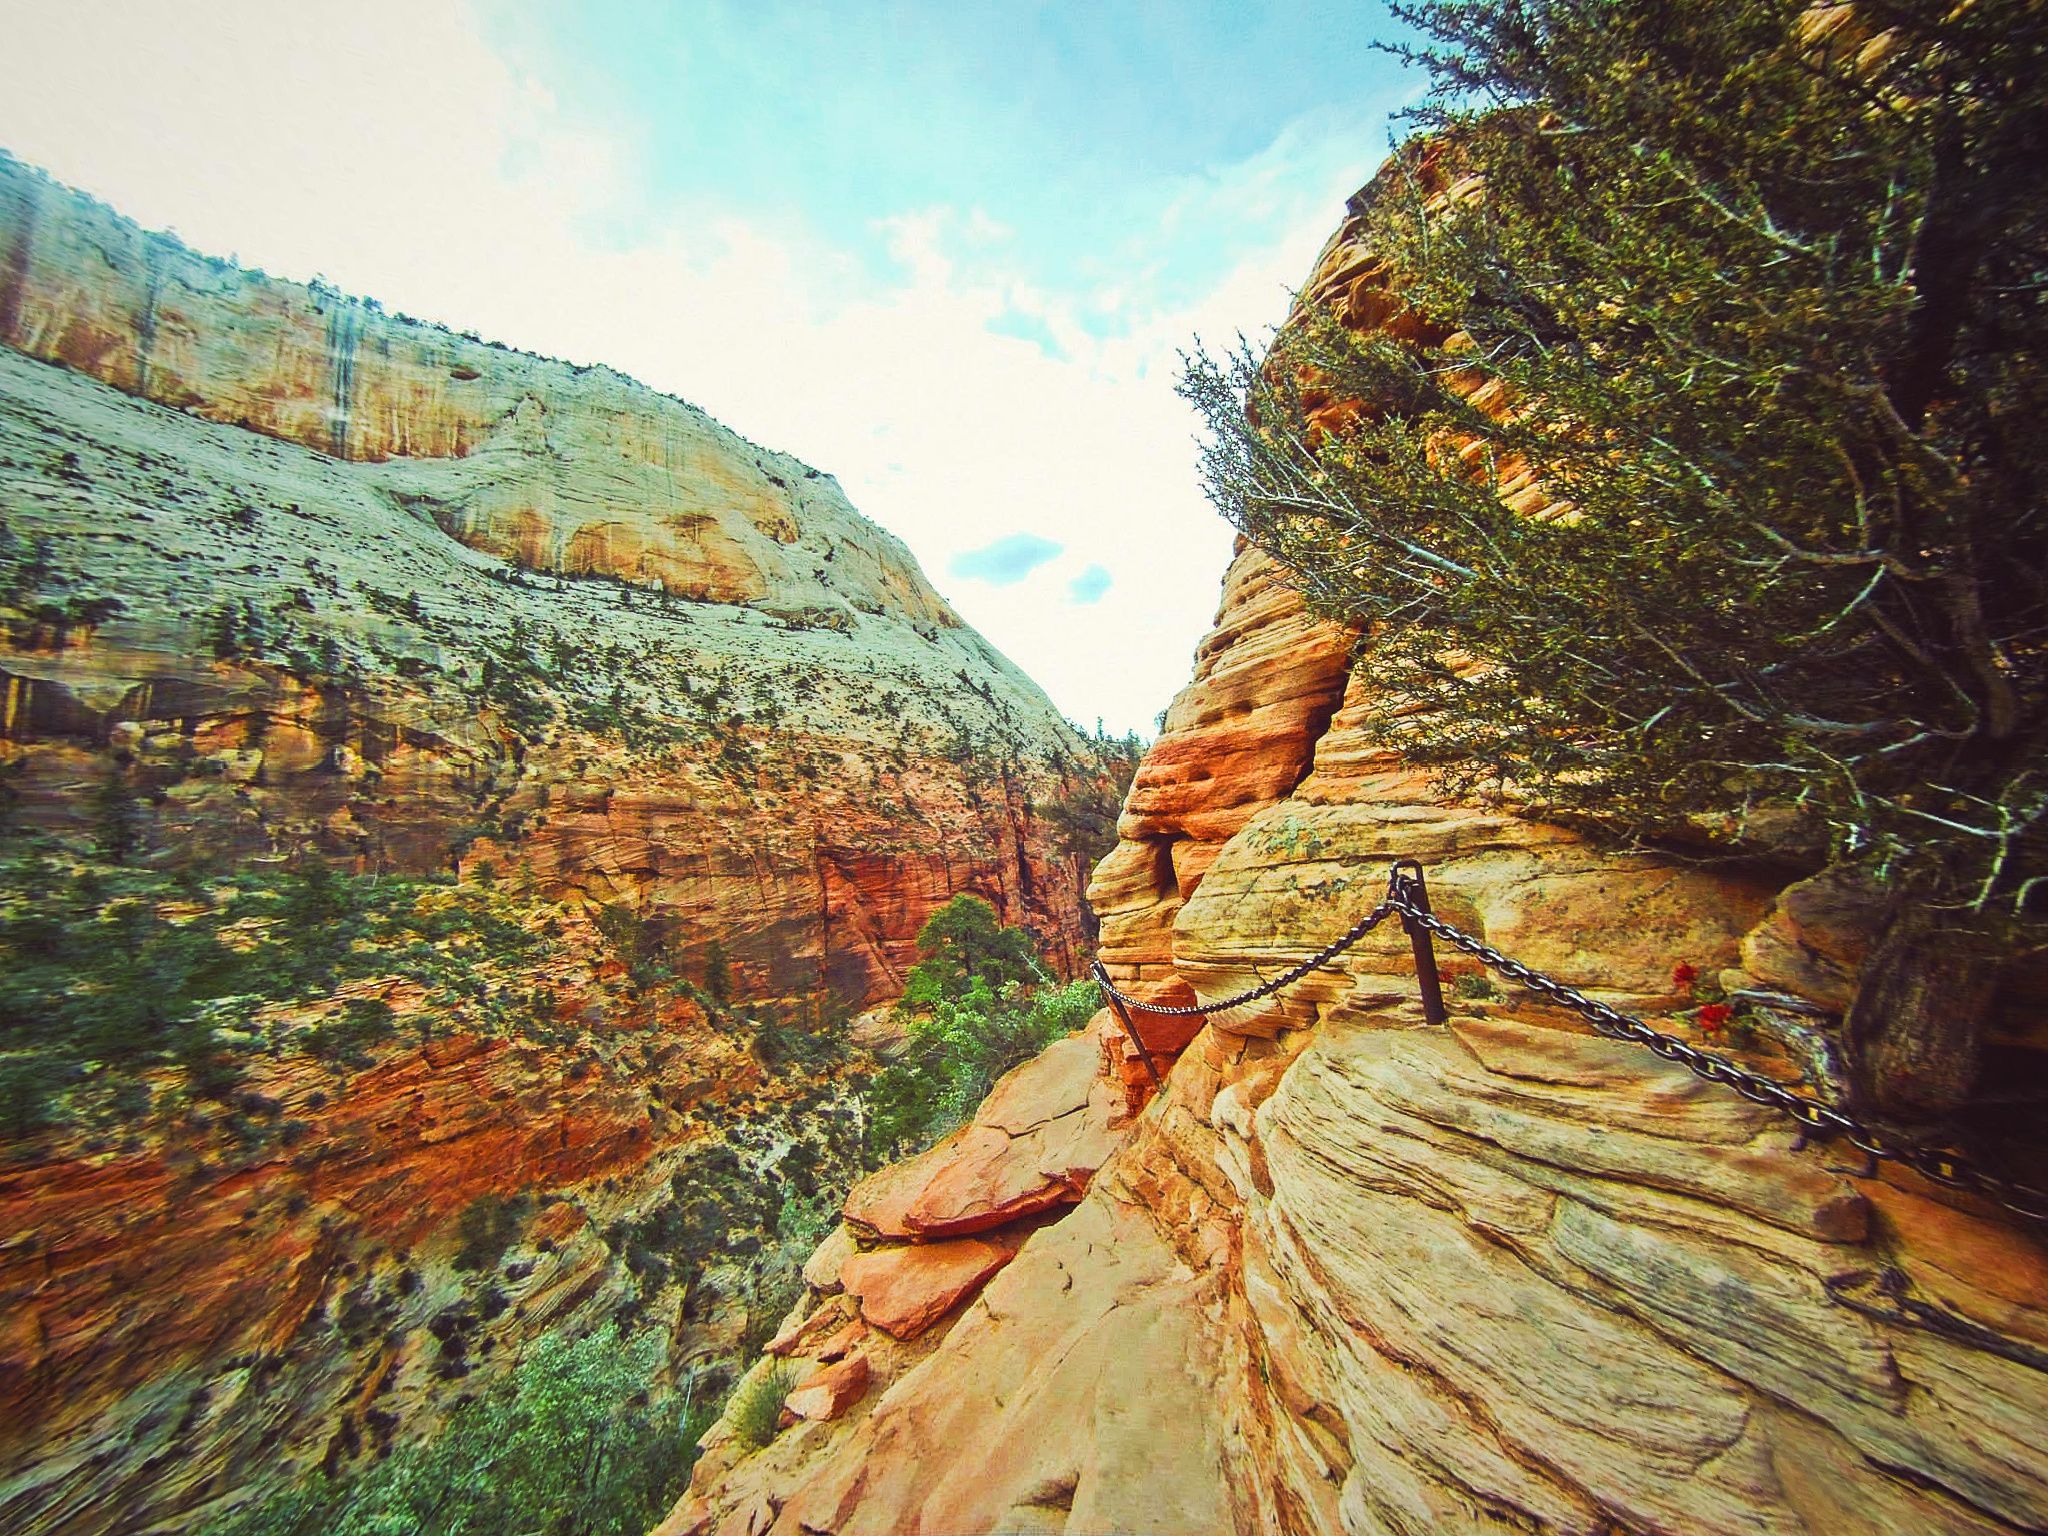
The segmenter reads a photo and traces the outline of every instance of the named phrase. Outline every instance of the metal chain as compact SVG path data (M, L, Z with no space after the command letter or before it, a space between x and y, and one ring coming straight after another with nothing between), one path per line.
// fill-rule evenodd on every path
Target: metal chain
M1644 1046L1663 1059L1680 1064L1700 1078L1731 1088L1747 1100L1780 1111L1817 1136L1840 1136L1873 1160L1898 1162L1941 1185L1981 1195L2028 1219L2048 1222L2048 1192L1989 1173L1958 1154L1922 1145L1871 1125L1718 1054L1702 1050L1533 969L1410 903L1400 892L1392 892L1385 905L1502 974L1580 1014L1602 1035Z
M1642 1046L1706 1080L1729 1088L1748 1100L1780 1112L1817 1137L1841 1136L1872 1160L1897 1162L1944 1186L1978 1194L2027 1219L2048 1223L2048 1192L1988 1172L1958 1154L1923 1145L1871 1125L1825 1103L1628 1015L1520 962L1435 916L1409 897L1414 883L1396 866L1385 898L1351 930L1280 977L1221 1001L1177 1006L1154 1004L1121 991L1098 972L1099 983L1115 1001L1159 1015L1205 1017L1259 1001L1296 982L1355 945L1390 915L1396 914L1476 958L1491 969L1581 1015L1600 1035Z
M1293 984L1355 945L1397 909L1391 899L1380 903L1366 917L1340 937L1284 974L1248 990L1219 1001L1189 1005L1165 1005L1147 1001L1122 991L1104 977L1098 977L1098 983L1108 996L1128 1007L1135 1007L1156 1015L1179 1017L1206 1016L1231 1010L1261 1000Z

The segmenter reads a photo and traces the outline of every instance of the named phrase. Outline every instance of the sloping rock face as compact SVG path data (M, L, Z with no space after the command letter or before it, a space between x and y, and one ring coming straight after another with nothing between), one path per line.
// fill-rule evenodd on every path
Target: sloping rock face
M2048 1236L1895 1169L1865 1180L1844 1148L1802 1145L1788 1122L1645 1051L1599 1038L1537 993L1490 979L1439 944L1453 1016L1440 1028L1422 1020L1406 935L1390 925L1264 1005L1220 1016L1190 1037L1164 1015L1136 1017L1167 1086L1155 1096L1134 1048L1101 1020L1105 1078L1138 1114L1077 1208L1033 1234L932 1348L830 1427L808 1424L755 1455L710 1454L664 1533L1082 1532L1611 1533L1981 1533L2048 1529ZM1680 967L1827 1010L1857 941L1857 915L1808 882L1600 849L1570 830L1442 798L1426 777L1362 735L1371 678L1348 673L1346 637L1309 620L1256 553L1239 552L1216 629L1131 790L1118 849L1097 870L1105 960L1121 983L1160 1002L1228 996L1311 956L1374 904L1395 858L1421 860L1440 916L1596 997L1703 1038ZM1352 224L1328 248L1310 292L1336 293L1361 274ZM1743 1050L1752 1066L1789 1080L1796 1071L1761 1034ZM2038 1039L2039 1013L2021 1000L2006 1037Z
M324 861L365 874L451 871L513 891L579 960L478 999L479 1012L544 984L556 1012L516 1040L450 1034L352 1066L257 1059L233 1104L203 1102L168 1070L149 1121L0 1141L0 1527L70 1533L183 1529L227 1501L418 1438L542 1333L620 1317L673 1319L677 1370L732 1351L748 1321L746 1252L776 1234L777 1170L796 1148L827 1183L852 1165L851 1071L774 1057L767 1003L825 1024L897 995L930 911L968 890L1035 934L1050 965L1070 974L1087 947L1086 860L1047 811L1113 797L1101 763L1033 684L955 617L899 542L858 515L828 477L614 373L520 354L200 256L0 157L0 823L89 840L115 797L152 865L205 872ZM736 1009L710 1021L685 984Z
M739 438L693 408L615 375L485 345L327 290L280 282L202 256L0 157L0 510L10 534L0 575L0 763L27 822L77 826L86 787L129 761L153 804L155 838L242 860L313 850L372 869L431 870L464 855L529 868L548 888L630 908L695 975L717 941L744 996L830 994L859 1007L896 995L924 917L960 890L983 895L1071 972L1087 939L1082 860L1038 811L1107 792L1096 757L1032 683L953 615L900 543L855 513L829 476Z
M745 1251L775 1229L776 1167L801 1158L830 1173L849 1114L843 1081L764 1068L745 1039L681 997L642 1006L579 963L552 977L566 1014L608 1005L612 1017L595 1026L568 1016L546 1034L514 1038L445 1033L357 1068L300 1055L251 1062L231 1106L196 1103L115 1134L9 1147L0 1180L0 1526L10 1531L79 1534L190 1530L238 1502L433 1434L460 1397L486 1387L540 1335L649 1318L667 1334L678 1366L731 1355L747 1322Z

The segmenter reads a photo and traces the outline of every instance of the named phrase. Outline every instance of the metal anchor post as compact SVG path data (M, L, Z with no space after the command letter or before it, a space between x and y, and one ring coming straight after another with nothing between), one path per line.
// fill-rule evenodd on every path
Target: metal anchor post
M1113 985L1102 963L1098 960L1091 965L1092 973L1127 1036L1138 1053L1140 1059L1156 1088L1163 1091L1163 1080L1153 1061L1151 1053L1138 1033L1117 989Z
M1433 1026L1444 1025L1447 1015L1430 930L1410 911L1402 911L1402 922L1410 938L1422 1005L1427 1023ZM1390 878L1389 897L1425 915L1431 912L1422 865L1412 858L1394 862Z

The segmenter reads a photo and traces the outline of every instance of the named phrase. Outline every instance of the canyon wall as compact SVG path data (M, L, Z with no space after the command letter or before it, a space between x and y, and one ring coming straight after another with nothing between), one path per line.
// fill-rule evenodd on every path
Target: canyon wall
M1107 1014L1059 1052L1092 1051L1097 1076L1062 1102L1098 1103L1107 1155L1020 1217L1046 1159L1011 1135L964 1133L857 1192L779 1342L797 1368L781 1435L754 1450L722 1424L661 1536L923 1532L1778 1533L1985 1533L2048 1530L2048 1233L1890 1165L1877 1178L1841 1143L1805 1143L1791 1122L1640 1048L1597 1037L1575 1014L1438 943L1452 1013L1441 1027L1423 1020L1406 934L1391 923L1268 1001L1196 1023L1140 1010L1134 1022L1165 1089ZM1373 679L1349 666L1349 636L1310 619L1261 553L1240 548L1194 674L1132 784L1116 848L1095 873L1104 962L1121 985L1160 1004L1230 996L1309 958L1374 905L1396 858L1420 861L1438 914L1541 971L1774 1076L1834 1091L1800 1043L1839 1024L1870 917L1797 868L1606 849L1573 830L1447 796L1361 730ZM1365 325L1398 315L1354 216L1329 244L1306 292ZM2032 981L2015 977L2000 1018L2000 1072L2037 1075L2048 1019ZM1701 984L1775 1000L1741 1031L1696 1007ZM1006 1239L980 1264L959 1249L983 1221ZM1019 1092L1052 1071L1044 1057L997 1090ZM897 1289L874 1284L875 1269L927 1278Z
M1030 681L954 616L898 541L854 512L829 476L739 438L691 407L613 374L485 345L324 289L282 282L195 254L8 159L0 165L0 468L18 568L39 540L49 555L17 587L0 667L8 780L31 822L63 824L114 744L140 758L162 837L238 858L286 856L305 846L368 868L433 869L472 849L597 902L626 902L695 960L716 940L754 996L830 991L858 1007L895 995L924 916L959 890L982 894L1071 972L1086 939L1082 855L1041 811L1110 793L1097 758Z
M326 865L365 876L436 874L504 897L506 923L553 935L553 959L499 976L456 941L429 940L466 991L453 1011L375 984L283 1018L245 998L220 1013L241 1081L209 1091L166 1066L110 1097L98 1062L62 1062L90 1104L42 1127L12 1100L35 1068L33 1033L0 1039L0 1151L0 1525L69 1535L176 1530L325 1467L339 1472L432 1432L550 1329L583 1333L610 1318L665 1331L674 1381L729 1357L760 1304L756 1255L776 1242L780 1201L847 1177L862 1155L856 1095L875 1062L849 1041L851 1016L897 996L928 914L961 891L981 895L1069 975L1090 943L1083 826L1114 802L1113 765L936 594L902 544L855 512L831 478L613 372L525 355L199 255L0 155L0 857L12 878L46 857L64 879L117 821L130 863L192 883ZM358 1057L311 1058L304 1031L353 1001L394 1003L399 1035ZM31 921L34 899L0 887L0 922ZM182 896L153 915L176 925L195 910Z

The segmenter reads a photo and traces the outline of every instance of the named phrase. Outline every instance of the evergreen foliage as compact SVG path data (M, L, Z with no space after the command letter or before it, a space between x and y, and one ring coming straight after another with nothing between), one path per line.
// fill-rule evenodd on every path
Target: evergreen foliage
M998 990L977 974L961 996L937 1000L910 1021L909 1038L902 1055L876 1077L869 1104L868 1143L876 1162L919 1150L969 1118L1001 1076L1084 1024L1101 1005L1099 988L1091 981L1027 988L1011 980Z
M993 908L981 898L962 893L934 912L917 934L921 959L910 971L900 1008L911 1015L905 1049L876 1079L869 1099L868 1157L878 1163L919 1149L966 1120L1002 1075L1083 1024L1101 1003L1093 982L1053 985L1040 963L1030 933L999 923Z
M0 1126L18 1136L81 1114L130 1118L150 1102L146 1076L161 1067L183 1068L185 1089L199 1097L221 1097L239 1081L239 1061L259 1051L295 1048L330 1061L356 1066L398 1027L390 1006L369 996L347 999L322 1021L274 1039L260 1018L266 1006L322 1000L347 981L378 977L412 981L425 989L430 1008L464 1007L477 1014L468 1027L487 1027L480 970L536 958L544 946L493 893L417 880L342 875L315 859L296 872L245 874L217 881L55 855L48 846L30 844L0 859Z
M1995 949L2038 943L2048 848L2048 473L2021 431L2048 407L2048 14L2024 0L1904 0L1817 10L1794 0L1478 0L1404 10L1430 41L1409 53L1436 81L1424 128L1368 195L1369 244L1390 262L1406 315L1364 337L1309 315L1266 358L1196 355L1182 385L1212 430L1204 472L1218 507L1293 573L1315 611L1359 626L1361 662L1378 686L1371 731L1462 791L1504 791L1638 835L1771 829L1771 843L1854 867L1893 893L1900 943L1882 942L1873 966L1917 965L1960 927ZM1503 504L1501 482L1525 468L1558 504L1537 517Z
M120 766L111 767L93 794L93 837L98 853L114 864L125 864L144 847L148 816L137 792Z
M206 1536L388 1536L401 1532L457 1536L496 1536L505 1532L540 1532L550 1536L642 1536L676 1500L696 1456L695 1440L712 1422L709 1408L657 1388L665 1349L658 1329L623 1338L609 1325L579 1340L546 1335L519 1366L478 1398L455 1410L444 1432L429 1443L402 1449L350 1479L315 1478L252 1509L208 1526Z
M1001 925L992 906L980 897L961 893L931 914L916 936L921 958L906 977L905 1006L918 1007L962 997L978 978L992 991L1008 983L1024 984L1045 979L1032 938L1025 930Z

